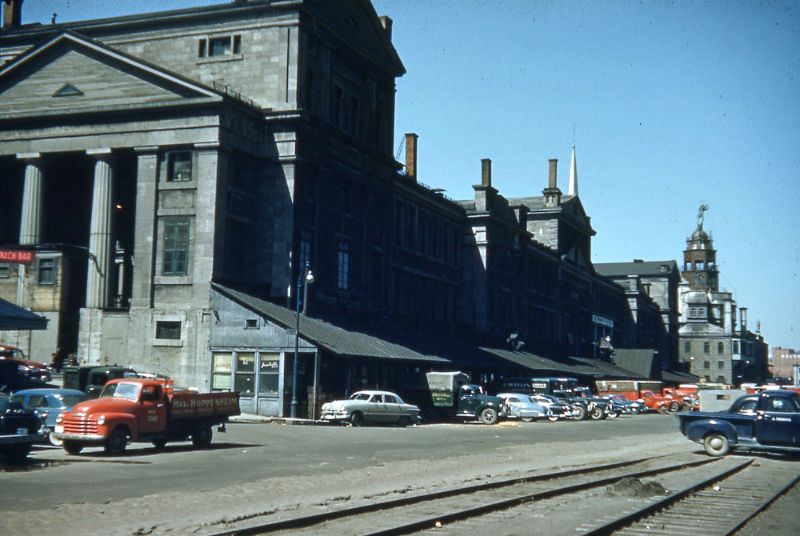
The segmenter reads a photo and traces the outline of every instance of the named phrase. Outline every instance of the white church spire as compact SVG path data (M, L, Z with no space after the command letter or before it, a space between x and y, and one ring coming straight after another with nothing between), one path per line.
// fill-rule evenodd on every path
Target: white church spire
M570 168L569 175L568 190L567 195L572 196L578 196L578 179L577 172L576 153L576 149L573 143L571 158Z

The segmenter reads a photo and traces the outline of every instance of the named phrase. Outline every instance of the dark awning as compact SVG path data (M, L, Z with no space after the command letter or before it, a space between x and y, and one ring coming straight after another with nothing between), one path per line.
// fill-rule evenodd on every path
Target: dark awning
M0 299L0 330L40 330L47 329L47 318L33 313L27 310L17 306L5 300Z

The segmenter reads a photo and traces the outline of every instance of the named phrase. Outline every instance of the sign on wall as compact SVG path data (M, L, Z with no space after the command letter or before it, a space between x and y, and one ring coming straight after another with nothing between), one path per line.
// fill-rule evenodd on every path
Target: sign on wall
M35 254L35 252L31 250L14 250L0 249L0 262L6 262L22 264L29 264L33 262Z

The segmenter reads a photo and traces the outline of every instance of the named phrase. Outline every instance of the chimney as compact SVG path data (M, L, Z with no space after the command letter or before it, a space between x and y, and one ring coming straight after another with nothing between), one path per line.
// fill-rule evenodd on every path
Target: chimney
M481 159L482 169L482 176L481 185L485 187L491 187L491 159Z
M747 312L748 308L746 307L741 307L740 310L740 317L741 331L747 331Z
M393 22L391 18L387 16L380 16L379 19L389 41L391 42L392 36L392 28Z
M23 0L3 0L3 18L2 29L6 30L18 27L21 25L21 11Z
M557 188L557 165L558 159L549 159L549 177L548 188L552 189Z
M405 136L405 142L406 150L405 165L406 175L416 181L417 175L417 145L418 135L414 133L407 133Z
M557 185L557 159L549 159L549 172L548 187L543 190L545 201L545 206L548 208L553 208L559 206L562 193Z

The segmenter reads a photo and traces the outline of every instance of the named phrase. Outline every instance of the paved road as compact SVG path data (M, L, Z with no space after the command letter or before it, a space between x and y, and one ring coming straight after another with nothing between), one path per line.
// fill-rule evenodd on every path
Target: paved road
M346 471L410 461L424 463L481 454L493 456L500 452L534 452L545 460L556 444L559 451L593 451L593 444L636 446L639 457L649 454L645 444L657 442L652 437L669 438L683 448L692 449L692 443L681 441L674 416L644 415L603 421L518 423L509 422L494 426L471 424L433 424L406 428L382 427L294 426L271 424L230 424L227 434L215 434L213 449L206 451L193 451L189 443L170 444L162 451L157 451L148 444L133 444L123 457L105 456L100 448L88 448L79 456L68 456L59 449L44 447L33 450L30 465L19 469L2 468L3 493L0 497L0 510L40 510L67 503L104 503L161 492L189 490L199 492L271 478L337 474Z

